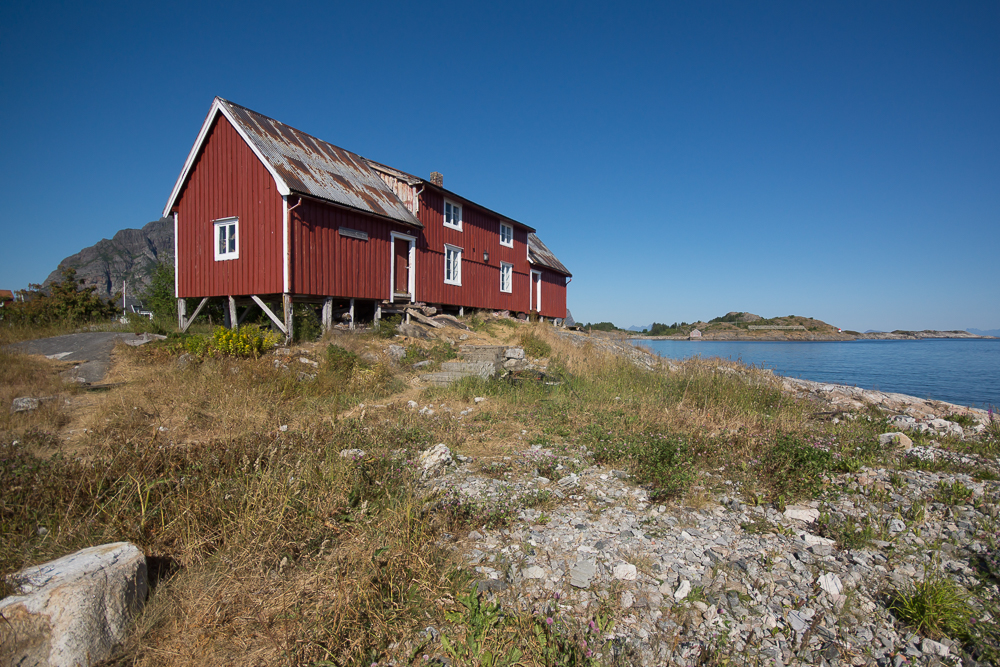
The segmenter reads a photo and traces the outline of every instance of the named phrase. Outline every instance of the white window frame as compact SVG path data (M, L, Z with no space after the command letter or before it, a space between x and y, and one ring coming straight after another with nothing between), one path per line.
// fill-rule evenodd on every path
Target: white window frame
M501 261L500 264L500 291L504 293L512 293L513 273L513 264ZM506 275L506 290L505 287L505 273Z
M444 244L444 283L452 285L461 286L461 264L463 249L449 244ZM451 277L449 277L449 256L451 253L454 257L452 267Z
M513 226L506 223L500 222L500 245L507 247L513 247L514 243L514 230ZM505 242L504 239L504 229L509 230L509 240Z
M213 235L214 257L216 261L224 261L239 259L239 242L240 238L239 229L239 218L235 216L213 220ZM228 241L227 246L233 246L232 251L227 248L220 250L220 242L224 233Z
M443 208L443 216L444 226L458 231L462 231L462 206L446 199L445 198ZM449 222L448 215L449 208L450 206L454 219L458 221Z

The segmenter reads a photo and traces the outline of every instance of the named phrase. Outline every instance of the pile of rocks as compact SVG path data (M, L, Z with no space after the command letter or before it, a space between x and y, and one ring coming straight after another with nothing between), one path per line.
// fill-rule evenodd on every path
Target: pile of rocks
M509 461L500 474L487 478L473 459L445 461L437 451L438 471L425 482L428 497L510 509L510 525L501 529L478 528L451 545L481 578L479 586L509 609L529 614L555 602L564 614L584 626L595 614L617 615L620 621L606 637L605 648L636 664L691 664L715 652L744 655L752 663L838 665L961 664L955 638L927 639L901 625L886 608L886 594L929 576L946 576L969 590L980 585L973 561L989 551L1000 487L996 481L977 481L966 474L905 470L867 469L830 478L827 499L785 509L750 505L740 498L739 488L719 475L719 487L730 489L694 508L651 503L646 490L631 484L626 474L587 463L587 452L569 458L536 446ZM943 450L929 447L910 449L904 457L953 456ZM1000 477L997 461L963 457ZM538 475L535 465L542 461L561 476L552 480ZM997 599L994 585L981 594ZM942 489L957 490L949 498ZM967 655L964 665L976 663Z

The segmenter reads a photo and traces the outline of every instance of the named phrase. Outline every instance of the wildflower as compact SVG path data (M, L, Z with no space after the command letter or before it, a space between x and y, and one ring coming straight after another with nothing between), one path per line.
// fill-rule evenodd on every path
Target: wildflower
M552 625L553 623L553 618L550 616L546 618L546 624L548 625Z

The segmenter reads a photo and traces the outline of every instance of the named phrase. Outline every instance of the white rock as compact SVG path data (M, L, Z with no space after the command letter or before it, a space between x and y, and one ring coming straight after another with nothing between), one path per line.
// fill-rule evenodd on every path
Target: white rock
M145 556L136 546L125 541L85 549L48 563L25 569L7 578L18 593L0 601L0 612L11 638L0 647L0 662L15 665L91 665L112 657L124 642L133 619L144 604L148 590Z
M358 459L365 457L365 451L361 449L351 448L353 449L345 449L340 451L339 456L343 458Z
M827 573L820 576L817 581L822 589L832 596L840 596L843 592L843 585L838 575L831 573Z
M691 582L688 580L683 580L680 584L677 589L673 594L675 600L680 601L686 598L692 589Z
M835 541L833 540L814 535L805 531L797 531L796 535L810 546L817 545L834 545Z
M407 407L412 409L418 407L418 403L417 402L413 400L409 400L407 404Z
M635 597L631 591L624 591L621 597L622 607L625 609L631 608L635 602Z
M895 445L903 448L904 449L909 449L913 446L912 441L908 436L901 432L893 432L879 435L879 443L882 445Z
M815 521L819 518L820 513L818 509L800 506L788 506L783 514L784 518L799 520L808 523Z
M440 443L421 453L418 460L420 466L426 474L437 470L453 463L452 455L449 448L444 443Z
M950 648L943 644L925 637L921 645L921 651L925 654L930 654L942 657L946 657L950 655Z
M545 576L545 570L539 566L535 565L522 570L522 576L526 579L543 579Z
M612 572L614 579L626 581L633 581L637 579L637 569L635 565L629 563L621 562L614 566Z
M473 401L477 404L482 402L486 400L484 397L475 397Z

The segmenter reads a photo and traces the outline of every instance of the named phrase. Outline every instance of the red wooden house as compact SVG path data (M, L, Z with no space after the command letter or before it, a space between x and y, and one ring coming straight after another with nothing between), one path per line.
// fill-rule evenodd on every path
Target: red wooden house
M228 297L230 322L237 322L237 305L256 303L290 336L293 303L322 304L324 327L328 327L335 312L348 311L352 320L378 318L382 312L418 302L460 312L465 308L504 310L560 320L566 316L566 286L572 275L529 227L445 189L440 173L425 180L366 159L231 102L216 97L163 211L175 224L175 275L181 327L185 328L197 314L186 317L183 298L200 297L199 311L209 297ZM284 317L277 317L271 307L280 302Z

